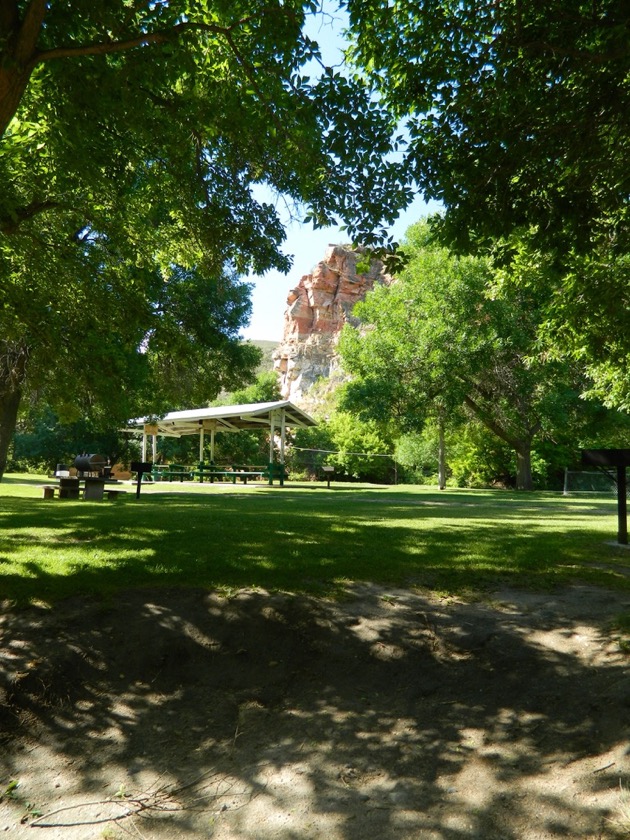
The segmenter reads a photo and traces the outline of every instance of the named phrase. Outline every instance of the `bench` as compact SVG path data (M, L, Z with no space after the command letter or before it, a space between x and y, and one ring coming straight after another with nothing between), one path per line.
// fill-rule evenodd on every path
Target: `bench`
M56 493L60 499L65 497L60 493L60 489L59 485L42 485L43 497L44 500L50 500L55 498ZM105 487L103 492L107 494L108 499L113 501L121 496L126 495L127 491ZM79 499L79 493L78 489L76 495L71 496L71 498Z
M239 479L246 484L249 478L260 478L264 475L262 470L228 470L206 469L201 469L197 470L193 470L193 475L199 476L200 482L203 483L204 477L208 477L213 484L215 478L227 478L231 480L233 484L236 484L236 480Z
M163 475L162 480L166 480L171 481L175 478L179 478L180 482L184 482L184 479L191 480L192 476L192 471L188 470L170 470L165 474Z
M243 470L241 471L237 470L233 472L228 474L232 477L233 483L236 484L236 479L240 480L246 485L248 478L261 478L263 475L263 471L249 471Z

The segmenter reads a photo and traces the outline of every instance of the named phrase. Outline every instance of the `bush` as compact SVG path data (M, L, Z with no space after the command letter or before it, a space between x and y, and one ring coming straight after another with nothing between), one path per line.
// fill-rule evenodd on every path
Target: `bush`
M36 410L32 410L20 420L14 437L12 450L8 465L9 470L29 472L46 472L54 470L57 463L72 463L77 455L84 453L97 453L103 455L112 464L120 461L127 462L138 455L138 445L130 436L120 433L118 429L103 428L88 420L81 420L70 423L62 423L51 408L45 406Z
M392 443L384 437L376 424L359 420L349 413L336 411L328 419L322 420L317 427L297 430L290 456L291 471L293 476L302 475L309 479L322 479L323 473L322 468L324 464L335 466L335 480L364 481L379 483L394 483L396 471L392 451Z

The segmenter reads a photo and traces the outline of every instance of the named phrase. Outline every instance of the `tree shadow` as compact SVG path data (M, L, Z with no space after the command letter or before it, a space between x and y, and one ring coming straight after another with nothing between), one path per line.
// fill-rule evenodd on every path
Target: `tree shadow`
M0 598L54 600L79 592L90 594L113 593L121 587L198 585L237 587L247 585L302 591L333 592L350 580L373 580L385 583L408 581L449 592L497 585L497 580L517 586L521 580L544 589L576 579L612 586L630 587L627 577L616 566L626 561L613 546L605 546L602 531L569 505L541 509L515 503L499 510L483 501L466 509L429 500L404 505L398 500L373 504L360 497L344 505L331 497L303 497L234 494L217 496L166 494L117 503L48 502L32 499L5 499L0 514Z
M416 838L510 840L549 837L614 837L608 822L611 791L629 783L627 661L611 646L600 618L628 602L623 595L598 590L522 596L499 605L469 604L367 585L352 587L341 602L248 589L227 598L201 589L125 590L109 600L73 598L50 609L42 606L6 612L0 625L2 661L1 756L2 790L11 779L20 779L23 799L8 808L17 820L27 798L45 812L75 806L49 817L47 825L81 826L82 838L102 804L88 808L84 802L119 797L130 809L139 796L154 797L141 825L146 836L236 836L244 838L316 838L324 834L344 840ZM163 804L168 800L177 810L167 814Z

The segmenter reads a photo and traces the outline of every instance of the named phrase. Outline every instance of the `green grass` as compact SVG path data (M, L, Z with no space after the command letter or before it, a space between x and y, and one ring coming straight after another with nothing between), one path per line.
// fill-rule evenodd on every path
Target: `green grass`
M473 592L501 585L547 588L574 581L630 589L630 579L626 574L630 553L615 545L616 511L614 498L567 499L557 494L521 494L498 491L448 491L440 493L423 488L350 485L289 485L281 487L159 485L144 487L139 501L132 496L116 502L43 501L40 486L45 478L11 476L0 485L0 598L21 603L36 600L47 601L78 594L112 594L121 587L140 586L256 587L328 594L341 590L349 580L425 586L444 592Z

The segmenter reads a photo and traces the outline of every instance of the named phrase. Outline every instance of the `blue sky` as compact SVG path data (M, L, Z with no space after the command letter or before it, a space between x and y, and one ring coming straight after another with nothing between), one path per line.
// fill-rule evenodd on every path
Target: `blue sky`
M348 242L348 237L337 228L315 230L309 225L294 221L287 226L287 236L282 251L294 257L292 270L286 276L273 271L263 276L249 276L248 281L254 284L252 297L253 313L250 325L241 332L246 339L280 341L282 337L287 295L303 275L310 273L313 267L323 259L328 244L342 244ZM305 30L309 36L318 42L324 63L333 66L341 62L344 45L343 31L345 24L345 15L335 9L332 0L323 0L324 14L312 18ZM434 203L429 207L419 196L414 203L402 214L390 232L396 241L400 241L409 226L430 212L436 212L439 206ZM266 200L273 201L271 197L265 196Z

